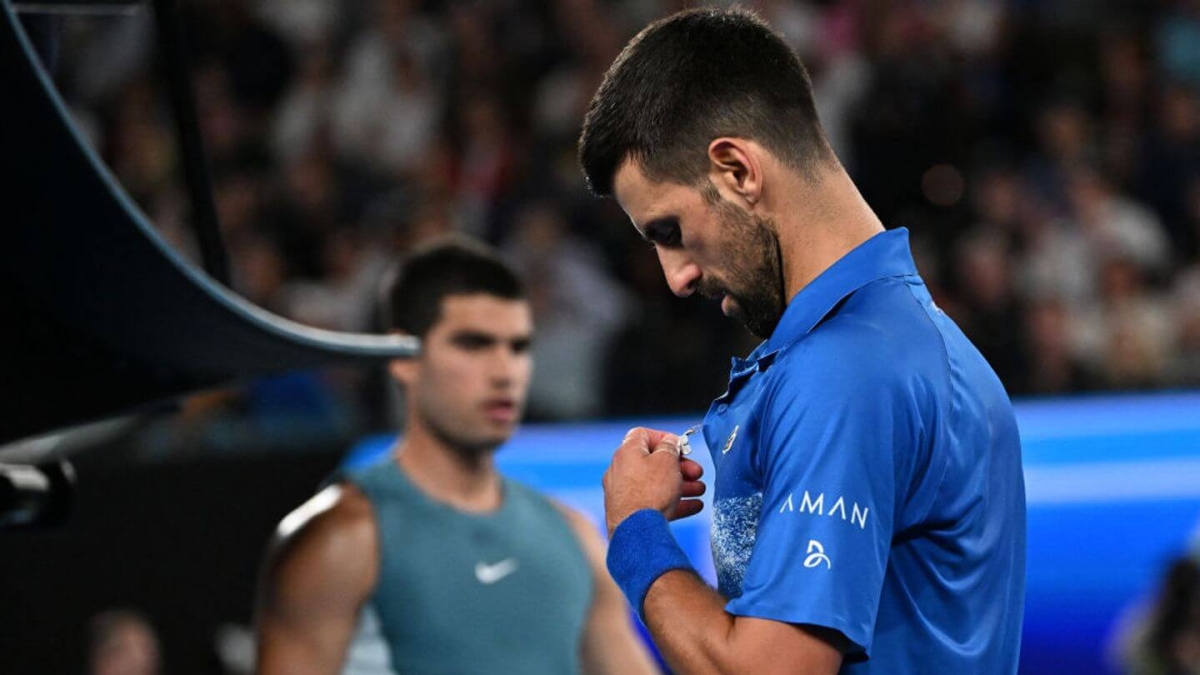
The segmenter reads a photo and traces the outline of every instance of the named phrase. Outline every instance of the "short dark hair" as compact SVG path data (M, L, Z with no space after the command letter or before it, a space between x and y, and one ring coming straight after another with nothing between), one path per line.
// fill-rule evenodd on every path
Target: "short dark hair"
M443 298L452 295L484 294L517 301L526 297L525 286L520 276L489 247L475 240L462 236L452 236L438 239L416 251L399 265L387 287L384 303L385 322L388 329L401 331L422 338L440 318Z
M616 171L627 158L635 159L650 179L694 185L708 172L707 148L712 139L727 135L756 140L789 166L807 175L814 175L813 163L836 161L817 118L809 77L799 58L763 20L747 9L705 9L682 11L651 24L631 40L610 67L589 106L579 143L579 159L591 191L598 196L611 196Z

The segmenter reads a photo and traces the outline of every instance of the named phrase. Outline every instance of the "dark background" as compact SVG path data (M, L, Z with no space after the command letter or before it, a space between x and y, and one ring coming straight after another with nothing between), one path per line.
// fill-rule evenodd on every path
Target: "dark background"
M164 673L192 674L224 672L216 659L214 641L217 627L229 621L250 625L255 583L268 540L279 519L309 496L339 461L339 447L286 454L233 459L228 457L127 465L105 461L98 452L77 461L79 491L75 511L67 527L48 533L3 533L0 541L0 671L8 675L85 672L86 618L113 606L134 607L153 617L164 644Z

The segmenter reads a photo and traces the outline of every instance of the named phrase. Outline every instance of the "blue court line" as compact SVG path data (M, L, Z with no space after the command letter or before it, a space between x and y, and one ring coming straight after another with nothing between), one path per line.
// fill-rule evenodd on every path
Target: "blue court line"
M1015 407L1022 436L1028 500L1031 507L1053 504L1200 498L1200 392L1018 401ZM629 428L639 425L681 431L701 418L696 416L622 420L571 424L525 425L497 455L498 466L510 476L546 490L594 490L615 448ZM363 439L350 453L345 464L352 466L375 461L396 440L393 434L380 434ZM702 437L694 436L694 458L712 470Z

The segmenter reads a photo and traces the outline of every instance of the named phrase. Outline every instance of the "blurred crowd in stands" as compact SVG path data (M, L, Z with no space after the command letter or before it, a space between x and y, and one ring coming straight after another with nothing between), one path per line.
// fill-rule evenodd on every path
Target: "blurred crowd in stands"
M529 277L538 328L531 415L550 420L700 411L724 388L729 356L750 350L753 340L709 302L671 298L652 253L613 202L589 197L575 160L575 142L588 99L624 42L648 21L686 5L672 0L198 0L186 4L200 119L236 291L265 308L307 324L348 331L375 331L377 288L390 264L420 242L449 231L467 232L499 246ZM819 112L836 150L887 227L908 227L921 270L939 303L980 347L1014 396L1200 385L1200 0L755 0L747 3L771 22L803 58L812 76ZM186 252L195 250L170 117L158 76L150 16L68 19L56 79L79 123L120 181L170 241ZM321 372L265 381L220 404L263 415L336 410L354 428L390 424L382 383L360 375Z

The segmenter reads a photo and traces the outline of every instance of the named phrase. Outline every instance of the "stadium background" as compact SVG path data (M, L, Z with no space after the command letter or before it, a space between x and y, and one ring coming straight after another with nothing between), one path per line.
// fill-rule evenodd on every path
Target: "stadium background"
M922 272L940 304L978 344L1019 402L1030 487L1030 594L1023 673L1120 673L1112 652L1123 622L1150 599L1167 562L1186 551L1200 512L1200 401L1189 395L1131 394L1200 385L1200 2L1068 0L989 2L975 0L767 2L751 3L783 33L811 69L821 117L839 154L885 224L910 228ZM452 1L204 0L185 4L204 139L236 291L265 308L307 324L349 331L373 331L375 290L390 261L437 233L463 230L497 244L530 278L539 329L530 426L503 454L511 470L590 509L596 496L583 487L626 424L592 427L580 421L668 416L683 429L724 386L729 356L751 348L751 338L707 303L671 298L652 255L613 203L588 197L574 160L574 144L586 102L621 44L645 22L684 5L650 0ZM190 398L179 415L149 421L78 458L81 491L76 518L62 532L0 537L0 671L22 673L82 671L86 618L107 606L140 606L158 623L169 673L223 672L218 645L236 645L237 625L247 625L257 561L272 524L366 436L396 427L396 402L377 372L325 371L291 374ZM78 124L132 197L178 249L195 257L169 119L156 73L148 15L66 18L56 81ZM702 556L701 524L684 530Z

